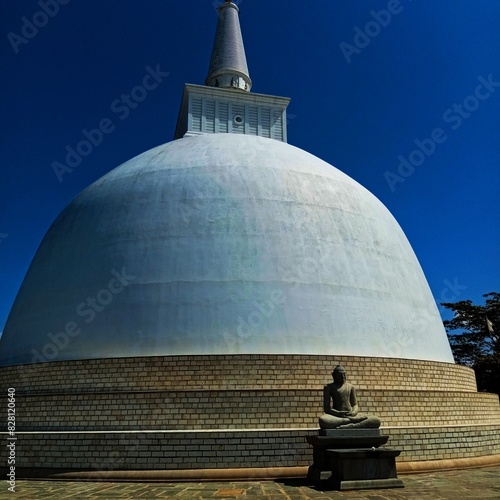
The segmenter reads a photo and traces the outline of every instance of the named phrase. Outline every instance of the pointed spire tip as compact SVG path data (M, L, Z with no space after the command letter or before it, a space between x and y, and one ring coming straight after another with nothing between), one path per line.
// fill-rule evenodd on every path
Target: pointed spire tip
M246 58L239 20L239 10L237 5L230 0L226 0L217 9L219 15L208 74L204 85L216 87L237 89L249 92L252 85L248 70Z

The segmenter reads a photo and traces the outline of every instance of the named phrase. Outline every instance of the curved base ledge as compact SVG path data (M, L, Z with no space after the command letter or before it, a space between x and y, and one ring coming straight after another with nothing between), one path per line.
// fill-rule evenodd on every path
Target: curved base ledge
M437 471L442 471L456 469L464 469L496 465L500 465L500 454L494 455L452 459L435 460L412 462L402 462L396 464L398 474L404 474L423 473Z
M291 478L303 478L307 476L308 467L272 467L268 468L204 469L182 470L121 470L105 471L87 470L35 469L20 468L16 470L16 479L34 479L84 481L123 481L140 482L173 481L177 482L243 480L269 480ZM407 462L397 463L397 474L411 474L492 466L500 464L500 454L495 455L469 458L415 462Z

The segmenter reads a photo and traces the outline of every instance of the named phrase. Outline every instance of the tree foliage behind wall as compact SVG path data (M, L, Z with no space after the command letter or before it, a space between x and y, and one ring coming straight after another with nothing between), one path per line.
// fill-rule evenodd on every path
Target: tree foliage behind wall
M474 305L470 299L453 303L441 303L441 305L454 312L453 320L445 320L444 324L456 362L474 368L478 386L478 390L500 394L500 293L492 292L484 295L486 299L484 305Z

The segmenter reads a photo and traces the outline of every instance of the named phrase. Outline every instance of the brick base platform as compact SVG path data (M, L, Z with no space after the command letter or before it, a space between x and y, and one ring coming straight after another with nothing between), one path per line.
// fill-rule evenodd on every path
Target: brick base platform
M390 446L403 450L397 463L481 457L500 454L500 406L496 395L476 393L473 370L452 364L400 359L320 356L235 355L231 356L192 356L112 359L58 362L0 368L1 393L5 406L8 386L16 389L17 468L83 469L103 472L121 470L164 470L305 467L312 463L312 451L304 438L318 430L317 420L322 411L322 386L330 382L331 369L339 362L346 367L349 380L357 386L361 411L378 415L382 421L382 432L390 435Z

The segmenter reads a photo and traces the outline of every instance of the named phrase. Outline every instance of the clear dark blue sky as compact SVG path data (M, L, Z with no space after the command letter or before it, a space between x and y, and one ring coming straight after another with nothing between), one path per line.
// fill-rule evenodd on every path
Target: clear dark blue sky
M500 2L496 0L442 0L438 1L396 0L301 2L296 1L240 0L242 28L254 92L292 97L289 113L289 142L333 164L365 186L387 206L403 228L420 261L437 302L470 298L481 302L483 293L500 289L500 207L500 49ZM184 82L203 84L207 71L216 22L215 1L64 0L55 11L54 0L45 0L52 16L42 14L43 0L1 1L0 24L1 29L0 232L0 332L36 248L55 217L81 190L116 166L150 148L172 140ZM55 160L64 164L67 146L75 148L83 138L82 129L92 130L108 117L114 128L71 173L64 174L60 183L51 165ZM115 101L141 83L148 67L157 67L169 75L139 103L119 112ZM400 156L419 165L399 168ZM428 153L412 153L418 149L417 140Z

